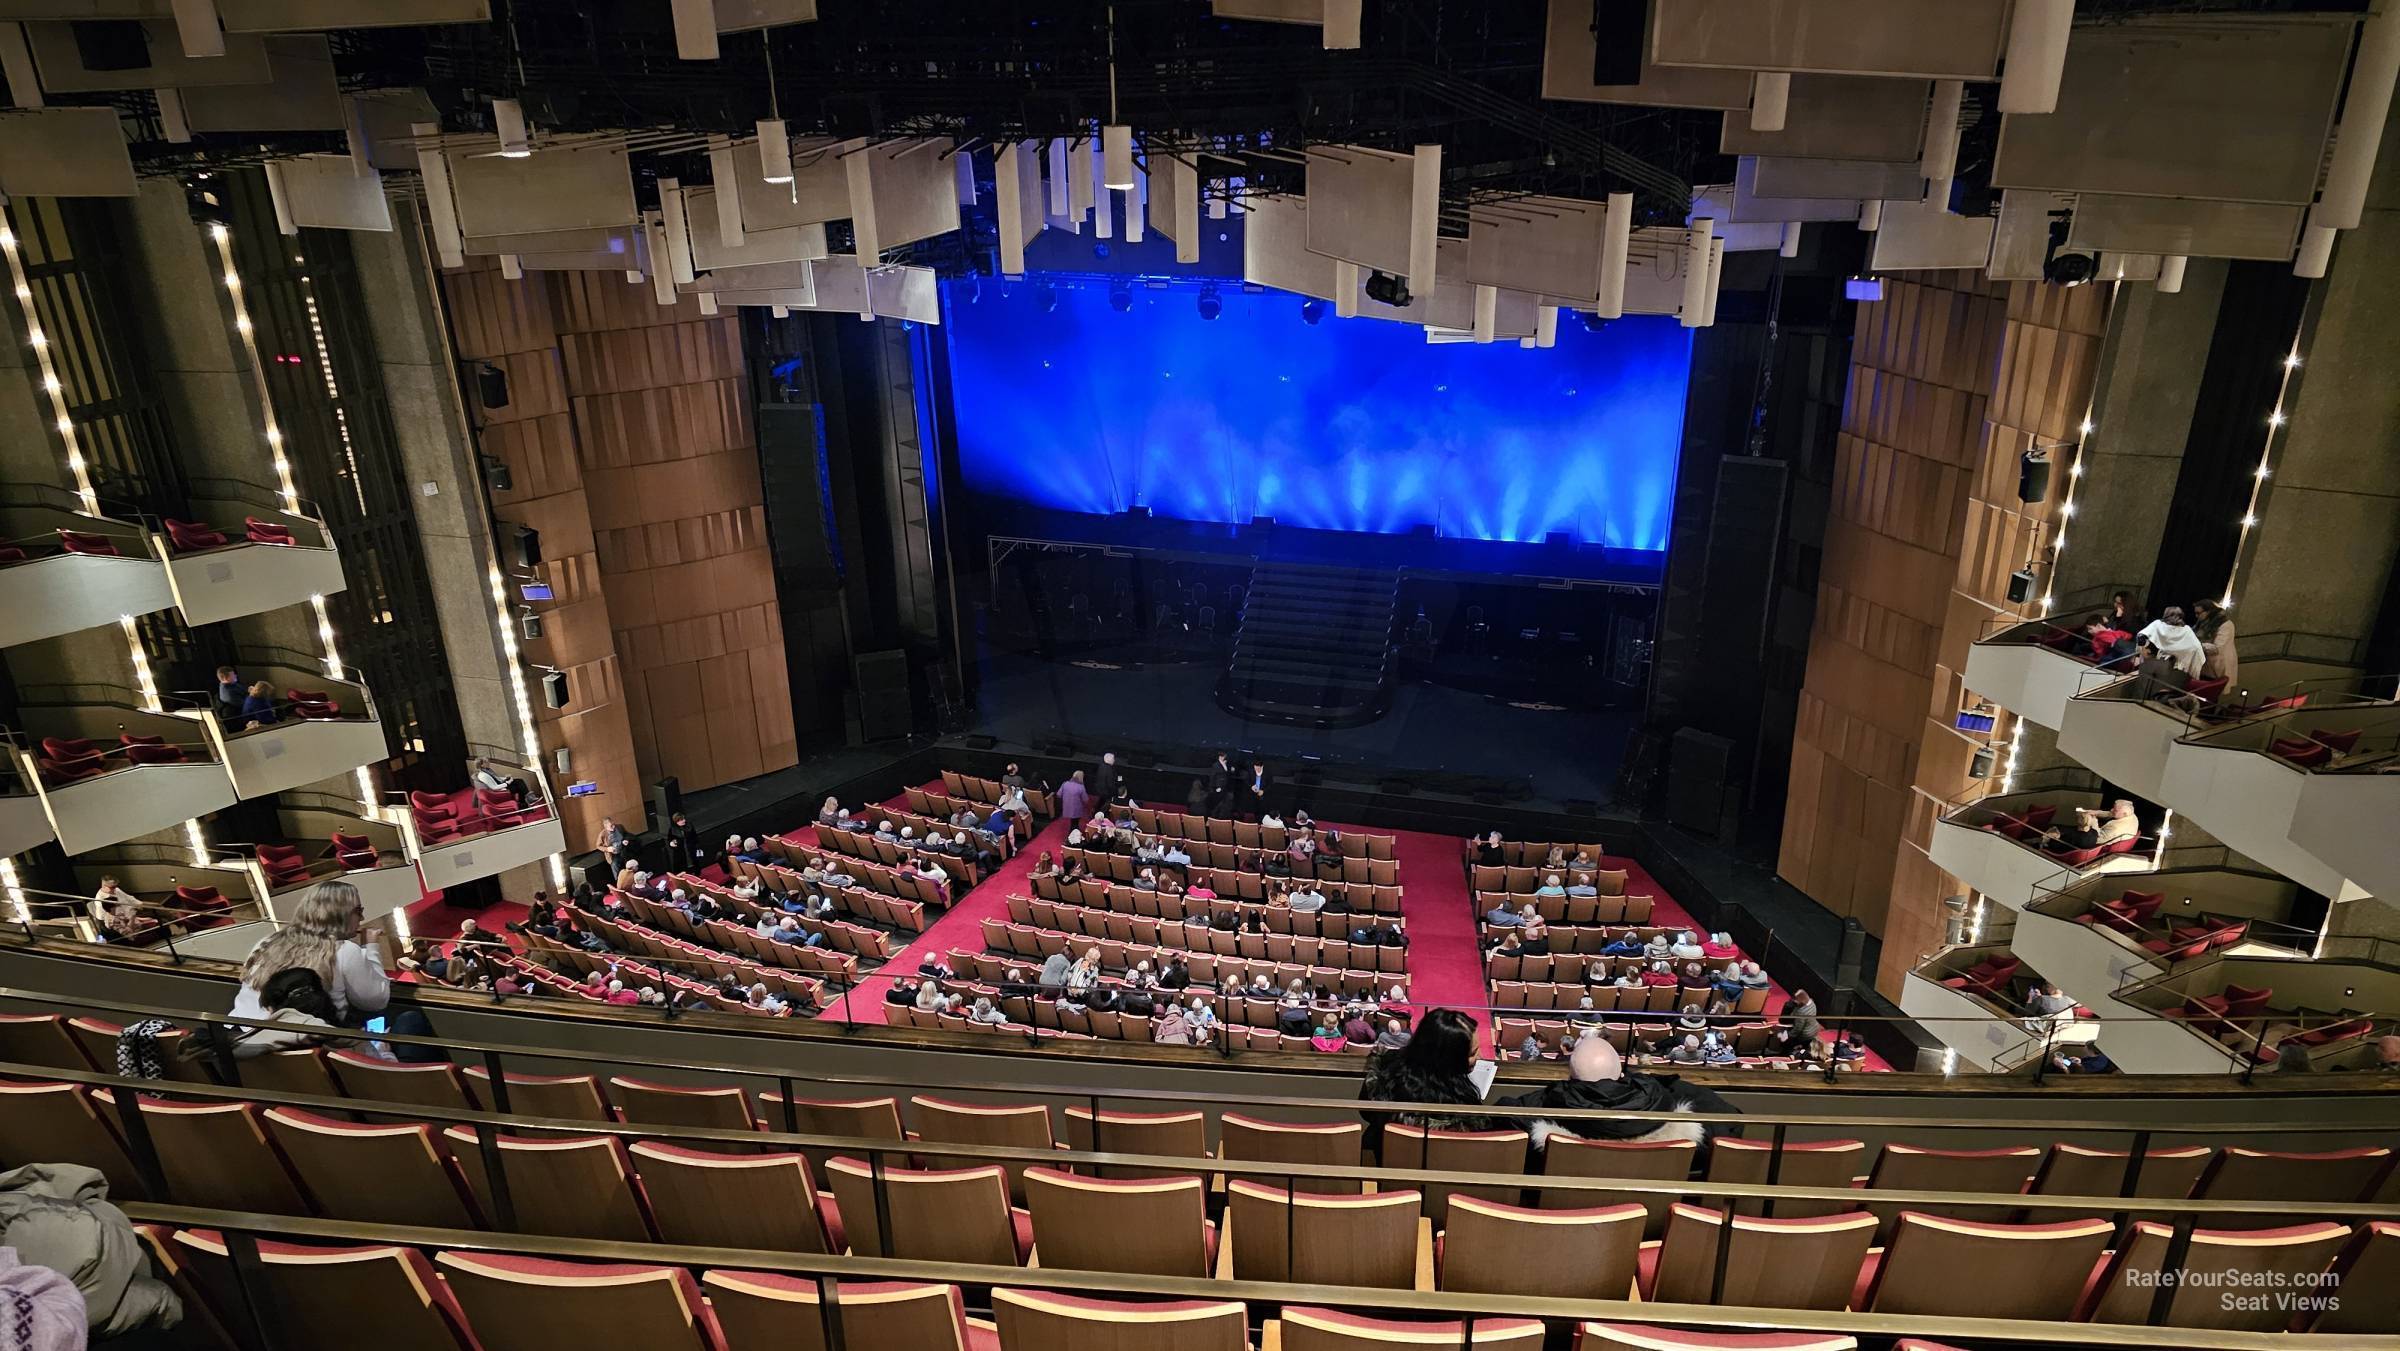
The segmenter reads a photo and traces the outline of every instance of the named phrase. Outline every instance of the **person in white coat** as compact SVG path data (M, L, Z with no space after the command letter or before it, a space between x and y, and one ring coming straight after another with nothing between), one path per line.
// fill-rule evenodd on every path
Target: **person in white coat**
M244 961L241 986L229 1012L235 1017L264 1018L269 1012L260 997L268 981L280 971L299 966L314 971L331 996L338 1020L348 1026L386 1008L391 986L382 964L379 931L366 925L360 892L346 881L330 880L317 883L301 898L293 918L255 946Z
M2184 614L2180 607L2168 606L2160 617L2140 630L2136 639L2150 647L2162 658L2172 663L2177 670L2190 677L2199 676L2207 660L2207 652L2200 639L2185 622Z

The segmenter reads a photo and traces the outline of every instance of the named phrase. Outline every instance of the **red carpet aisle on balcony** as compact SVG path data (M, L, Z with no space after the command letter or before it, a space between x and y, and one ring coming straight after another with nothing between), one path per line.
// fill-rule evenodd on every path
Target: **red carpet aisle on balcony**
M853 1020L862 1024L884 1024L884 998L891 985L901 977L914 978L922 961L957 948L980 952L984 946L982 921L1007 915L1006 898L1011 894L1032 894L1028 878L1042 851L1062 849L1071 824L1056 819L995 871L962 897L920 935L846 996L838 999L817 1016L830 1021ZM886 805L905 805L905 797Z

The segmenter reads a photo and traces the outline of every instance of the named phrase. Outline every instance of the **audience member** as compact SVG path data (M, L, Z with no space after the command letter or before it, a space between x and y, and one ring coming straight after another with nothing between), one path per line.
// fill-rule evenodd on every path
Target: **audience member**
M380 930L366 925L360 892L349 883L331 880L314 884L299 900L291 921L261 940L247 955L230 1013L238 1017L262 1017L265 1010L260 998L268 981L279 972L295 968L310 969L330 996L334 1020L346 1024L356 1018L383 1011L389 999L389 981L381 963Z
M1360 1094L1361 1100L1426 1104L1451 1104L1470 1109L1483 1103L1484 1092L1469 1075L1475 1069L1478 1025L1471 1017L1454 1009L1432 1009L1405 1045L1395 1050L1379 1051L1370 1059ZM1471 1110L1450 1113L1365 1111L1366 1145L1380 1157L1382 1129L1387 1121L1438 1129L1485 1129L1489 1119Z
M2229 688L2238 687L2239 665L2235 627L2228 613L2215 599L2204 599L2195 603L2192 630L2203 649L2204 657L2201 675L2226 680Z
M1084 773L1078 769L1059 789L1058 797L1062 818L1070 822L1083 822L1089 814L1092 796L1084 781Z
M2161 658L2169 662L2184 676L2198 677L2205 663L2207 654L2202 642L2184 622L2184 614L2180 607L2167 606L2159 618L2139 630L2137 638Z
M1669 1076L1656 1076L1628 1069L1619 1053L1602 1036L1586 1036L1572 1050L1567 1077L1535 1091L1501 1100L1505 1105L1560 1110L1605 1110L1653 1113L1686 1112L1732 1115L1736 1110L1715 1092ZM1551 1135L1563 1132L1590 1139L1629 1143L1650 1143L1675 1140L1704 1142L1727 1128L1698 1122L1688 1123L1610 1118L1585 1118L1560 1121L1539 1118L1529 1126L1536 1149L1544 1146Z
M2109 845L2139 836L2140 826L2133 800L2117 799L2104 814L2100 808L2077 807L2073 811L2074 825L2063 829L2055 827L2045 831L2042 838L2046 846L2054 850L2080 850Z

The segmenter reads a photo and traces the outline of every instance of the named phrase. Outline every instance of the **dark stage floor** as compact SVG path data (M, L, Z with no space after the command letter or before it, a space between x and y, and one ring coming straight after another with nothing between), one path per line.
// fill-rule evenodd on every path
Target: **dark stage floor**
M1310 757L1391 772L1473 774L1531 781L1533 806L1557 808L1574 799L1607 802L1636 714L1519 707L1481 694L1413 683L1400 686L1389 714L1366 727L1326 731L1244 720L1219 708L1212 692L1223 667L1215 660L1117 667L1100 658L1079 663L986 649L974 719L977 730L1020 745L1060 739L1088 742L1119 736L1135 741L1222 746L1275 756Z

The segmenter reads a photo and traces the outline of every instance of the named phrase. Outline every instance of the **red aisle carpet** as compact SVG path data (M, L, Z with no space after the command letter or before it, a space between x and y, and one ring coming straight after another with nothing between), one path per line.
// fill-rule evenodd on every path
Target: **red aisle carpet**
M856 988L816 1015L824 1020L877 1024L885 1023L884 998L891 985L904 976L913 979L923 961L958 948L981 952L984 947L981 924L984 919L1006 916L1006 899L1011 893L1031 894L1028 877L1043 850L1055 852L1063 847L1070 824L1060 819L1045 826L1029 843L955 903L945 913L876 972L865 977ZM886 805L905 805L904 795ZM939 789L939 782L926 786Z

